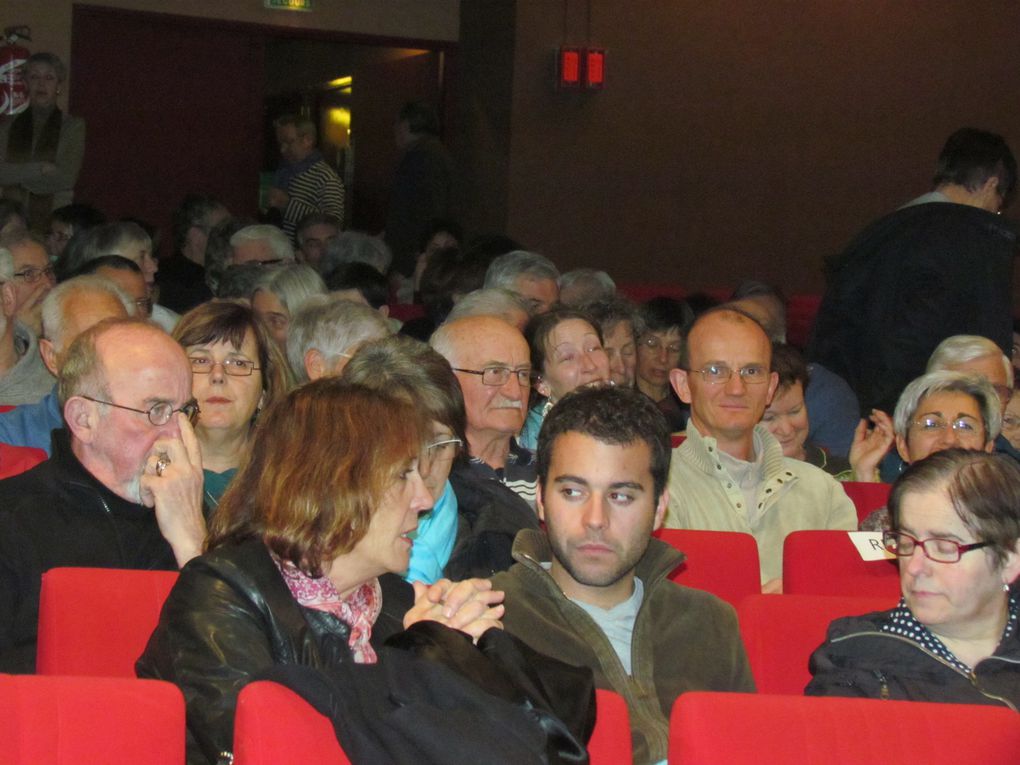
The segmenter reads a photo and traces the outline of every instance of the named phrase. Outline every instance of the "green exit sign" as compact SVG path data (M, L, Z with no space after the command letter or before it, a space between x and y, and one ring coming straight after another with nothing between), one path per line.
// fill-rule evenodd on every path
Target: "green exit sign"
M276 10L309 11L313 10L314 0L264 0L264 7Z

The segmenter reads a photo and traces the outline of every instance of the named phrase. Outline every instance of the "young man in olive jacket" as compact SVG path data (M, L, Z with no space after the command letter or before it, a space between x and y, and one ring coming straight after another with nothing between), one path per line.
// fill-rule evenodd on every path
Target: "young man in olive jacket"
M512 550L518 564L493 579L494 587L506 592L504 627L542 653L593 669L596 685L622 694L629 707L635 763L663 762L667 755L669 716L674 700L686 690L751 691L755 690L733 609L708 593L676 585L667 578L684 556L649 535L661 525L668 501L666 486L670 456L669 426L654 404L636 391L619 388L580 389L561 400L546 417L538 440L539 511L547 531L521 530Z

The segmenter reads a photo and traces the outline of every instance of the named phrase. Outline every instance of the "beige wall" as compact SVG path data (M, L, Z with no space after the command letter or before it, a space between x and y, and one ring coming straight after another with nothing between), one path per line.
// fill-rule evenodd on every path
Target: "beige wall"
M315 0L315 11L308 13L265 10L258 0L100 0L89 5L249 22L284 27L346 32L353 34L424 40L455 41L458 35L459 0ZM3 0L0 27L25 24L31 26L33 39L27 46L33 51L52 51L68 62L71 50L71 0Z

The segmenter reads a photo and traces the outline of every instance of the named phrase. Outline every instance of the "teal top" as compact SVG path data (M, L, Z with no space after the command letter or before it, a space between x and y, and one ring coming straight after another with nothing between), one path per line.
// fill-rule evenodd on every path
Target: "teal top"
M203 470L204 476L204 490L203 503L212 509L218 506L221 497L229 484L237 473L237 468L231 468L221 473L217 473L206 469Z

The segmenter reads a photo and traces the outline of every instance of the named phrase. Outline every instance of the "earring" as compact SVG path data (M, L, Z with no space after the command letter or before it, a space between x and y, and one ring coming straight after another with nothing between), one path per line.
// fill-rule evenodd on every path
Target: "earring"
M1008 592L1010 589L1010 587L1009 583L1004 582L1002 588L1004 592Z

